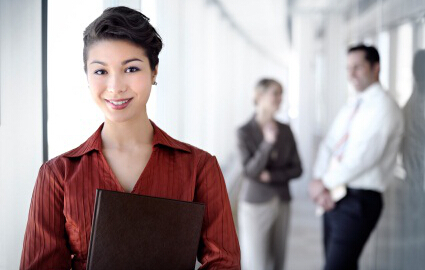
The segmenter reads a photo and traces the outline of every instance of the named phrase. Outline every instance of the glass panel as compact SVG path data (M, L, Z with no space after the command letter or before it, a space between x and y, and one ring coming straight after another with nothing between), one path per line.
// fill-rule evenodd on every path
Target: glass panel
M378 36L378 40L377 45L380 56L380 81L384 88L385 89L389 89L390 81L390 36L388 31L384 31L386 32L381 32Z
M396 80L395 84L396 100L401 107L403 107L412 93L413 84L412 71L413 45L413 31L412 26L409 22L400 26L397 31L397 45L396 68Z

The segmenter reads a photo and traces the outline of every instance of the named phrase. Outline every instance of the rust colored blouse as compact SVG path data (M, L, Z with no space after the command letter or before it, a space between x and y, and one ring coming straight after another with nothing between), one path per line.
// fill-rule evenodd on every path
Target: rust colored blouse
M124 192L102 153L101 134L103 123L94 134L79 147L50 160L41 166L33 192L21 258L20 269L86 269L86 265L94 205L96 188ZM187 201L202 202L206 205L198 252L198 259L202 265L199 269L240 269L240 251L224 179L216 159L206 152L172 138L152 122L154 128L153 149L150 159L131 193Z

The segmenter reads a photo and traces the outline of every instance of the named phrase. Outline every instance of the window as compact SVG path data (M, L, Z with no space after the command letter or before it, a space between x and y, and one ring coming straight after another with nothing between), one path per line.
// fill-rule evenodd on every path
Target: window
M103 11L103 0L90 1L78 0L75 1L48 1L48 8L48 112L48 126L49 158L53 157L78 146L94 131L93 125L97 125L102 122L100 113L91 100L83 67L83 60L82 56L83 46L82 38L85 27Z

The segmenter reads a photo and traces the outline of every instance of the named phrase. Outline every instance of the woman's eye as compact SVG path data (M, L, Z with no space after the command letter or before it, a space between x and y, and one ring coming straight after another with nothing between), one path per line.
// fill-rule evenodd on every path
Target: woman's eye
M140 70L139 68L135 67L130 67L126 69L125 72L128 73L136 72Z
M99 69L101 70L96 70L94 73L94 74L99 75L103 75L107 73L105 70Z

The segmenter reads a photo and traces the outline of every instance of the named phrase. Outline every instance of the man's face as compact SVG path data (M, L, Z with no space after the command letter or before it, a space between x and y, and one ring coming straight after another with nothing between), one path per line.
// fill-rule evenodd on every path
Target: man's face
M349 80L353 85L357 92L361 92L365 90L369 86L375 82L377 82L379 77L379 64L377 63L372 66L365 58L365 51L355 51L348 54L347 65L348 76Z

